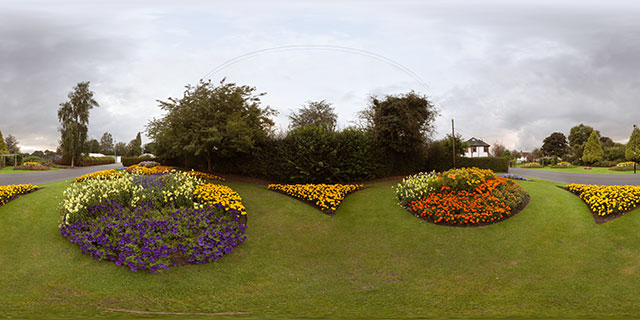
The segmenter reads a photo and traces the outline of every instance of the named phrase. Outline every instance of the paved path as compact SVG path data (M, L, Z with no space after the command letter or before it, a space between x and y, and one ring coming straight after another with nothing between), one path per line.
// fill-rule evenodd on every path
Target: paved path
M559 182L566 183L591 184L598 185L640 185L640 174L587 174L575 173L555 172L542 170L518 168L509 168L509 173L535 178Z
M51 182L74 178L89 173L97 171L117 168L122 167L122 164L114 164L93 166L51 171L46 171L22 173L10 174L0 174L0 186L18 184L32 184L36 185Z

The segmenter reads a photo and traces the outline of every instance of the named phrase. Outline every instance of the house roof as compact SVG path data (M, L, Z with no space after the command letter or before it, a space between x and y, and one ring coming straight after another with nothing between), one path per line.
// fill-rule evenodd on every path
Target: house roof
M476 147L480 146L485 147L489 147L490 145L483 141L474 137L473 137L466 142L472 147Z

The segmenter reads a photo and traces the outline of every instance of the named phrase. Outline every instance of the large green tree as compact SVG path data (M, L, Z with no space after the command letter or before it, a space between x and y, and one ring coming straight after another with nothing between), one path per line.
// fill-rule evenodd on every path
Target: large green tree
M87 141L84 146L84 152L87 153L100 153L100 145L97 139L92 139L88 141Z
M582 161L588 164L591 164L603 160L604 156L604 151L603 151L599 135L596 131L592 131L585 145L584 150L582 157Z
M289 116L290 122L289 128L293 130L294 129L310 125L321 126L325 126L331 130L335 129L337 121L337 115L331 104L324 100L320 101L309 101L295 112L294 112Z
M630 161L634 161L634 174L636 171L636 165L640 160L640 130L635 124L629 140L627 143L625 153L625 158Z
M105 132L102 136L100 142L100 152L104 154L113 154L114 150L114 144L112 135L108 132Z
M254 145L258 141L266 139L275 123L269 117L277 113L269 107L261 107L260 97L264 94L255 94L255 87L245 86L239 86L233 83L226 83L223 79L217 86L208 81L202 81L196 86L187 85L186 89L182 98L170 98L166 101L158 101L161 107L166 113L164 118L151 121L148 126L148 134L156 143L156 149L157 155L163 158L181 156L187 157L191 155L202 156L207 162L208 171L212 170L214 157L226 157L243 152L248 152Z
M114 147L114 149L115 155L124 156L126 156L128 151L127 148L127 144L123 142L117 142Z
M594 129L581 123L578 125L571 128L570 133L568 137L570 150L570 154L572 161L580 160L584 152L584 149L587 141Z
M559 132L554 132L543 140L543 144L541 149L545 156L556 156L560 158L564 158L568 151L569 145L568 147L568 142L566 137L563 133Z
M127 148L127 155L132 157L139 156L142 154L142 143L141 134L142 133L138 132L135 139L131 140L128 145Z
M9 152L1 131L0 132L0 154L8 154Z
M71 166L74 167L77 159L79 159L87 136L90 109L100 106L93 97L94 93L89 88L89 82L79 82L68 95L68 101L61 103L58 112L58 118L61 125L60 129L61 135L61 145L64 155L70 158Z
M359 114L364 126L380 144L399 154L404 154L418 151L424 147L429 136L433 133L434 127L434 121L438 113L432 102L425 96L412 91L408 93L396 95L388 95L381 99L374 96L371 97L369 106Z

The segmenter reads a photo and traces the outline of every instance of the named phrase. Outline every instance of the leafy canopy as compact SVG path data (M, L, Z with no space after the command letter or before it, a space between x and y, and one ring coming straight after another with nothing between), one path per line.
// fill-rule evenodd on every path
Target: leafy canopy
M586 163L592 163L603 160L604 154L598 133L596 131L592 131L588 139L584 148L584 152L582 156L582 160Z
M569 147L568 142L566 137L563 133L559 132L554 132L543 140L543 144L541 150L545 156L556 156L562 159L568 152Z
M325 126L331 130L335 129L337 121L337 115L335 111L327 101L323 100L321 101L307 101L305 105L289 116L290 122L289 129L293 130L299 128L311 125L318 126Z
M635 125L632 133L628 142L626 146L625 154L625 158L630 161L640 162L640 129Z
M71 159L71 166L73 167L76 159L80 157L87 135L90 109L99 106L94 97L94 92L89 90L89 82L79 82L68 95L68 101L61 103L58 112L58 118L61 125L60 129L61 135L61 145L64 155Z

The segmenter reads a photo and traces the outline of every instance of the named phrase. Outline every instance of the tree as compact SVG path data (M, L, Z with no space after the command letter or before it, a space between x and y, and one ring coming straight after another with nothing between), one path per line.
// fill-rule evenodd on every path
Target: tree
M212 162L214 157L228 157L238 153L248 152L256 142L266 140L274 124L269 117L277 113L268 106L263 108L260 105L260 97L265 94L255 94L255 87L245 86L238 86L233 83L226 83L224 78L217 86L208 81L202 81L196 86L187 85L183 98L171 98L167 101L158 101L162 109L167 112L164 118L151 121L147 126L149 135L156 144L157 157L169 157L184 156L185 160L189 155L202 156L206 159L208 170L212 170Z
M2 135L2 133L0 130L0 154L9 154L9 152L7 146L5 142L5 140Z
M142 153L142 143L141 136L140 132L138 132L135 139L131 140L127 147L127 155L130 156L140 156Z
M610 137L602 136L600 138L601 146L602 144L603 149L608 148L614 147L615 145L615 143Z
M614 145L610 147L605 147L603 144L604 155L604 159L608 161L614 161L616 162L625 160L625 156L626 146L623 144L614 142Z
M94 92L89 90L89 82L79 82L68 95L69 101L61 103L58 112L58 118L61 124L60 131L62 136L61 141L61 146L64 154L70 158L71 162L71 167L74 167L76 161L80 156L84 144L87 136L90 108L99 107L98 103L93 98Z
M6 147L9 153L12 154L19 154L20 152L19 141L12 135L8 135L5 139Z
M85 143L84 149L85 153L100 153L101 149L100 147L100 143L96 140L98 139L91 139Z
M531 153L532 159L538 159L544 156L543 152L538 148L535 148Z
M584 148L587 141L594 129L589 126L585 126L584 124L580 124L571 128L570 133L568 137L570 150L570 154L573 161L581 160L582 156L584 152Z
M433 133L434 127L433 123L438 113L432 102L425 96L412 91L408 93L397 95L388 95L382 100L374 96L370 97L370 103L368 107L359 113L365 127L381 145L385 146L392 151L396 153L403 154L415 152L424 147L428 137Z
M331 105L332 104L323 100L321 101L307 101L305 105L289 116L290 122L289 129L291 130L305 126L312 125L321 126L325 126L331 130L334 130L337 122L337 115Z
M492 155L495 157L501 157L504 153L506 149L506 148L502 143L498 142L494 142L494 143L491 148L492 150Z
M630 161L634 161L634 175L636 172L636 166L640 159L640 130L635 124L631 135L629 140L626 146L625 154L625 158Z
M582 161L588 164L595 163L595 162L603 160L604 154L598 133L596 131L592 131L585 145L584 150L582 157Z
M502 157L503 157L510 160L512 159L512 156L510 150L505 150L502 155Z
M452 159L452 154L453 150L452 141L455 141L455 147L456 157L464 156L466 147L468 149L468 143L462 140L462 136L457 133L455 139L452 139L452 135L448 134L445 138L440 141L446 155L447 159Z
M114 148L115 152L116 155L125 156L127 153L127 145L123 142L119 142L117 143L116 143Z
M517 160L518 159L522 156L521 152L517 150L514 149L510 151L512 158Z
M554 132L543 140L543 144L541 150L545 156L555 156L560 158L564 158L568 151L569 145L566 137L563 133L559 132Z
M100 142L100 152L104 154L112 154L114 151L114 146L113 139L112 135L108 132L105 132L102 136Z

